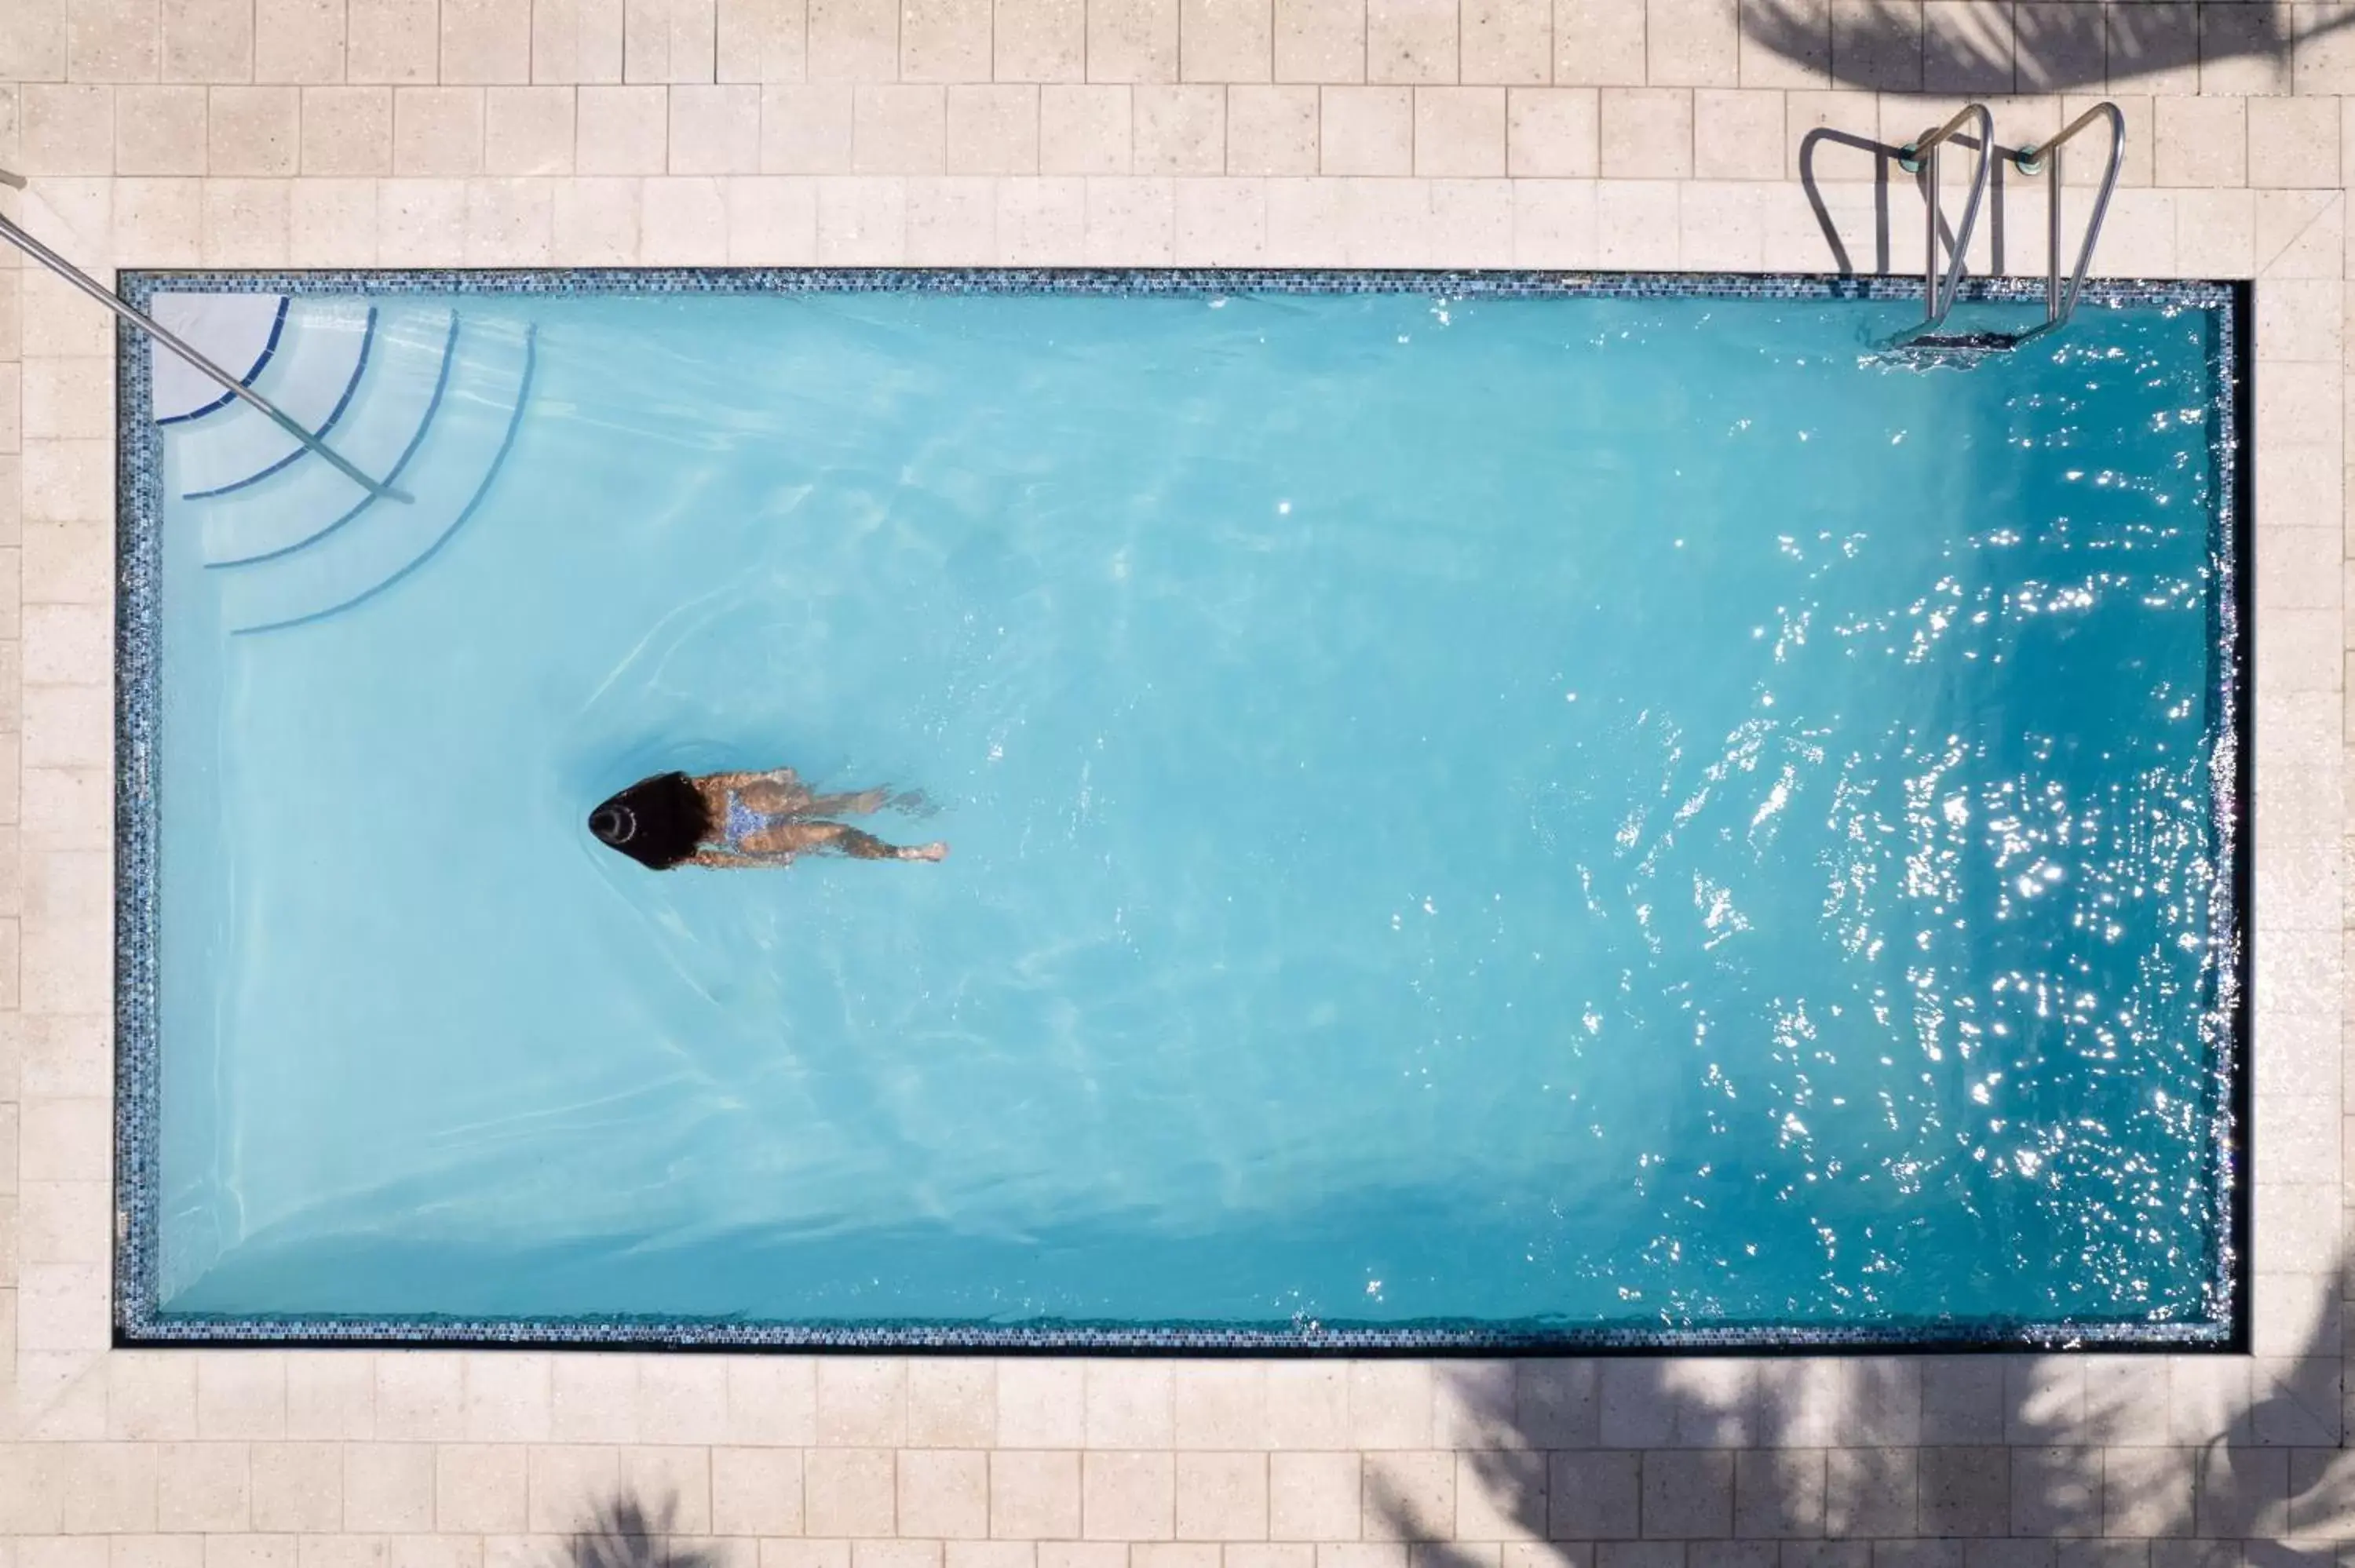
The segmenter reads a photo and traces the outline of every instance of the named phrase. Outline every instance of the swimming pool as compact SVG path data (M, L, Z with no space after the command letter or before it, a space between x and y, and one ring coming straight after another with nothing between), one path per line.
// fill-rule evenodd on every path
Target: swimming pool
M2108 286L2062 334L1969 368L1892 362L1875 347L1919 313L1897 284L1530 276L693 273L129 277L133 297L244 323L268 389L414 499L376 503L124 356L121 1327L126 1337L1292 1348L2229 1340L2234 1323L2245 679L2234 421L2237 296L2214 285ZM819 785L921 788L933 814L876 827L953 844L942 866L805 862L782 873L645 872L588 837L588 808L646 773L789 765ZM2010 318L2035 308L1998 285L1971 309Z

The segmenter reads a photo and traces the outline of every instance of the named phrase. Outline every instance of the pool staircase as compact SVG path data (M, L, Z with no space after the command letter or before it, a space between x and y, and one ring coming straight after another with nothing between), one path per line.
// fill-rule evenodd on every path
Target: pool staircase
M151 414L163 439L166 526L197 529L206 567L219 571L225 624L237 634L309 625L369 600L416 571L455 535L487 496L520 426L536 362L535 328L494 319L463 322L459 311L433 302L257 293L159 295L154 315L140 311L2 214L0 238L144 334L151 360ZM0 169L0 185L23 189L24 178ZM224 368L217 355L246 366L241 373Z
M1998 154L1991 112L1984 103L1968 103L1946 122L1898 150L1900 166L1921 176L1926 198L1924 322L1898 337L1892 348L1934 355L1974 355L2013 349L2063 324L2073 312L2123 164L2125 136L2124 117L2115 103L2105 101L2087 110L2048 141L2009 154L2010 164L2024 175L2046 177L2048 196L2046 315L2042 323L2019 333L1979 332L1948 334L1941 331L1959 295L1966 259ZM2063 152L2067 143L2098 121L2110 131L2109 157L2066 288L2062 276ZM1942 217L1938 153L1949 142L1977 152L1973 175L1960 223L1949 233Z
M156 313L167 326L181 313L200 322L207 309L255 302L275 309L278 317L247 376L251 386L359 469L409 498L371 493L244 403L216 396L189 410L177 378L157 375L155 411L165 447L169 525L196 531L202 561L216 575L226 625L234 632L261 632L306 624L365 603L418 569L454 535L486 497L517 432L535 367L533 331L505 320L473 319L440 302L319 296L162 296Z

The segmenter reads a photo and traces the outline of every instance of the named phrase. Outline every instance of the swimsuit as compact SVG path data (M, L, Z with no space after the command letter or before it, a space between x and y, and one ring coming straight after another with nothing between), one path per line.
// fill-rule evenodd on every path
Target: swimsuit
M728 791L725 820L721 826L720 847L734 853L748 854L753 853L745 846L749 838L779 823L792 820L794 813L788 811L771 814L762 812L747 805L734 789Z

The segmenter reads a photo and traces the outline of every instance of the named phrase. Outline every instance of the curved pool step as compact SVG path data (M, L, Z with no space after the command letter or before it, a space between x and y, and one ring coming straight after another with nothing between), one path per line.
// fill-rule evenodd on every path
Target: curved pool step
M415 498L410 505L373 501L293 545L256 558L224 566L218 574L226 625L239 634L275 630L311 623L366 603L419 569L455 535L489 494L520 425L536 359L535 333L518 323L466 323L447 362L452 366L423 437L403 471L402 486ZM220 499L220 505L271 507L263 485Z
M425 441L463 349L458 314L447 309L403 308L385 311L377 328L369 366L330 438L333 450L367 473L397 485ZM329 464L311 455L281 465L250 483L181 503L175 513L197 531L203 559L209 567L240 565L292 550L350 523L369 505L401 505L377 499Z
M367 372L378 321L378 311L365 301L344 299L293 301L274 348L248 384L307 429L330 434L346 413ZM193 418L162 426L173 484L181 496L200 496L253 482L304 454L301 444L260 410L240 400Z
M197 345L244 385L250 387L275 354L292 301L288 295L165 291L155 295L148 307L155 320L185 341ZM146 344L150 367L152 412L158 426L205 419L227 408L236 399L208 376L157 343Z

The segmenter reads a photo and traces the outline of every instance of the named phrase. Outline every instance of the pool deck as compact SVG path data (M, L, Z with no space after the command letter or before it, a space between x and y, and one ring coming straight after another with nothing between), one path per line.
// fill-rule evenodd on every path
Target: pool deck
M0 208L88 267L778 265L1455 266L1745 270L1917 270L1921 203L1880 152L1981 95L2014 144L2105 95L2126 110L2132 148L2096 270L2255 281L2256 803L2254 1323L2249 1355L1358 1362L110 1350L113 333L101 310L0 254L0 1568L545 1568L588 1506L626 1485L677 1503L671 1525L732 1568L2183 1568L2337 1559L2355 1536L2355 1468L2342 1372L2350 1112L2346 926L2348 184L2355 158L2355 6L1883 0L0 0L0 164L31 176ZM1981 231L1981 264L2041 272L2043 190L2014 175Z

